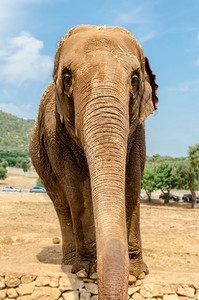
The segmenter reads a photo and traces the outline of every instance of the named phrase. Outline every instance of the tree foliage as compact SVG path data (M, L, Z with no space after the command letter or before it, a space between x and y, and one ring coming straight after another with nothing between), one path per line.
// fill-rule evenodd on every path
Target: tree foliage
M11 150L9 151L18 150L24 150L28 151L29 142L32 130L34 125L34 121L16 117L16 116L6 113L0 110L0 149L3 150Z
M27 172L30 168L29 162L27 160L23 160L21 163L21 168L22 168L24 172Z
M0 167L0 179L4 179L3 180L7 177L7 170L1 166Z
M44 185L42 179L39 177L38 176L37 182L37 186L44 187Z
M192 167L190 163L179 163L181 164L177 164L174 169L174 173L176 180L176 187L179 189L190 189L190 187L195 188L199 187L198 186L198 181L197 183L198 176L197 171Z
M146 167L158 166L160 164L166 163L172 166L178 162L183 162L188 160L188 158L184 157L178 157L176 158L168 156L160 156L159 154L155 154L152 156L147 156L146 159Z
M0 166L4 168L5 170L8 166L8 162L5 160L3 160L0 164Z
M176 185L176 181L175 176L174 176L172 171L173 169L171 165L164 163L165 164L161 164L156 167L155 178L156 188L161 190L164 194L165 196L165 200L164 202L165 204L169 202L169 194L172 188L173 189Z
M0 163L6 160L8 164L8 166L12 167L16 167L21 168L21 164L23 160L26 160L28 164L30 160L29 156L28 151L21 151L15 150L11 151L7 150L0 150Z
M189 146L188 154L188 158L190 163L190 166L192 177L194 176L194 179L191 185L190 183L189 186L192 196L192 208L194 208L196 204L196 194L195 190L197 185L197 181L199 178L199 144L197 144L193 146Z
M156 171L155 167L147 167L149 168L145 168L144 173L142 180L142 187L145 191L148 197L148 201L151 202L151 193L152 191L157 189L155 179Z
M195 170L199 169L199 144L197 144L193 146L189 146L188 154L188 158L190 162L190 163Z

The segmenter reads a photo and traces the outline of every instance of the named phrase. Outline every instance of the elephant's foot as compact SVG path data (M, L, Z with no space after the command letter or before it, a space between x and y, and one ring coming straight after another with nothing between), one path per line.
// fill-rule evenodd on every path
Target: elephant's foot
M87 258L75 258L71 271L72 273L76 273L78 277L89 277L96 273L97 265L96 258L93 258L93 257L89 259Z
M75 248L73 251L65 253L63 253L62 264L65 265L69 265L73 264L73 263L75 259L75 255L76 253Z
M144 279L147 274L149 274L149 271L146 264L143 262L142 258L130 258L129 263L129 271L130 275L136 276L135 277L135 281L137 280Z

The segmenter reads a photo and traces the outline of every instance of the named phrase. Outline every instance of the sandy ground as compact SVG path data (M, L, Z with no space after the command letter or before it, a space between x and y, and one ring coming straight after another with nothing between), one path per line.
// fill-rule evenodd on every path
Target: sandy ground
M61 257L61 245L54 245L52 239L61 236L58 220L52 204L47 195L31 194L27 193L30 187L36 184L37 175L33 173L26 175L22 173L17 174L13 171L9 171L9 177L4 181L0 181L0 191L4 185L13 185L24 189L25 193L12 193L12 194L0 192L0 267L1 271L14 271L30 272L40 270L45 270L54 271L60 269ZM141 229L144 259L148 266L151 274L158 279L168 277L174 282L181 280L189 282L197 281L199 284L199 203L193 211L188 203L179 203L171 202L168 206L164 206L160 200L154 200L150 205L144 200L141 204Z

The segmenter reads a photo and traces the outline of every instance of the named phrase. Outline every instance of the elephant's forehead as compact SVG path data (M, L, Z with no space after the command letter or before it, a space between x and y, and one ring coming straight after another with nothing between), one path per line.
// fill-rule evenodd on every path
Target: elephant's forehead
M88 32L89 33L80 33L70 37L65 43L63 49L62 53L62 57L65 56L65 62L69 59L81 62L89 62L94 59L96 63L98 59L102 63L103 60L108 61L111 57L112 61L116 61L120 64L132 65L132 67L136 69L140 66L139 55L140 49L134 38L131 39L130 37L117 34L113 34L101 32L97 34L92 33Z
M65 40L64 47L68 48L69 51L74 51L80 53L87 53L100 50L101 51L105 50L114 53L123 52L123 54L127 53L131 53L135 55L141 50L139 44L136 40L133 35L116 32L109 31L108 28L105 31L97 30L88 31L84 32L80 32L70 36L69 38Z

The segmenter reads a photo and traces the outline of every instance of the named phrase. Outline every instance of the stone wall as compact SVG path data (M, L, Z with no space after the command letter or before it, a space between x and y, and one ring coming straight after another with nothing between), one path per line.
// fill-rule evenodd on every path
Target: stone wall
M98 296L97 281L92 279L80 278L73 274L55 274L47 275L49 274L42 275L30 274L8 273L0 273L0 300L4 299L31 300L57 300L97 300ZM133 283L130 280L129 284L128 295L129 293L128 299L141 300L157 299L160 300L188 300L195 299L199 300L199 283L191 285L181 284L171 284L163 285L152 283L144 283L144 281L138 281Z

